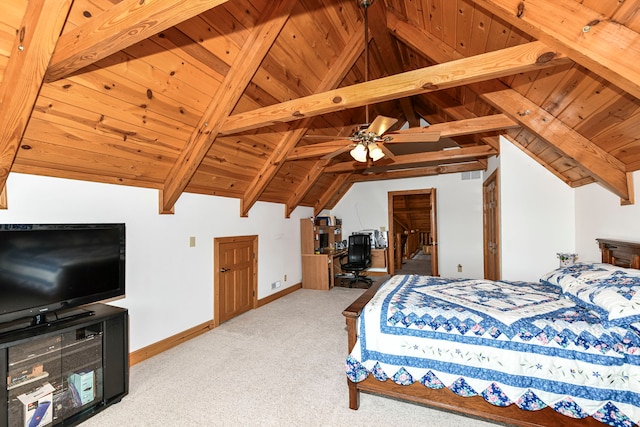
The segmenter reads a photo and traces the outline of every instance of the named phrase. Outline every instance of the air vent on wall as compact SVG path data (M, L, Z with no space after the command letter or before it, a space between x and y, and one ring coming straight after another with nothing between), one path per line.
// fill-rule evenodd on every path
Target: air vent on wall
M471 171L469 172L462 172L461 175L462 180L471 180L480 179L481 177L481 172L479 171Z

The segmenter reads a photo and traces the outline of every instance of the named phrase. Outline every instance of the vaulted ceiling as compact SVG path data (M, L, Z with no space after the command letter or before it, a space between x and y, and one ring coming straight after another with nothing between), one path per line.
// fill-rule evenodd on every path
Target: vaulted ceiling
M333 206L355 182L485 170L488 157L499 154L498 135L502 135L571 187L597 182L619 197L622 203L633 203L632 172L640 169L640 1L632 0L376 0L367 10L368 29L358 0L5 0L0 9L0 183L6 204L6 178L16 172L159 189L160 212L170 213L183 191L239 198L243 217L257 201L282 203L287 217L297 206L312 206L316 213ZM355 131L379 115L399 120L387 133L386 156L377 162L356 163L346 150ZM437 142L404 142L420 131L441 136Z

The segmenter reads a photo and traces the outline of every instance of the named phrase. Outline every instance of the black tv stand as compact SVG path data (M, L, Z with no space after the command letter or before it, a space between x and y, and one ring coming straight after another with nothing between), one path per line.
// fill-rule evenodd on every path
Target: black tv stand
M6 379L6 386L0 386L0 427L27 425L33 410L41 404L47 409L48 423L52 425L76 425L95 414L118 402L128 393L129 373L128 314L127 309L101 304L93 304L79 309L64 310L58 313L53 322L48 322L53 313L47 313L48 319L39 319L39 325L33 325L34 318L26 318L12 323L13 330L6 331L6 324L0 325L0 378Z

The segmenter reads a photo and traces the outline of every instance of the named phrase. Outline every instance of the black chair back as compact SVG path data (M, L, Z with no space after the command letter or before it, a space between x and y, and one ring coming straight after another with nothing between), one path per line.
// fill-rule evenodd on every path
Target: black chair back
M371 248L370 235L366 234L361 234L359 235L349 235L349 241L347 263L352 268L360 266L367 269L371 263Z

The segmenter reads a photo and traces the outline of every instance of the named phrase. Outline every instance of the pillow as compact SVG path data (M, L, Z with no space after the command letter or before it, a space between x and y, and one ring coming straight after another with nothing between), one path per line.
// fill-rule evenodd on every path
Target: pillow
M570 266L561 267L546 274L541 277L540 281L544 283L560 286L564 283L568 283L588 277L593 278L608 275L610 271L618 269L616 267L609 264L599 263L576 263Z
M579 305L596 312L601 317L604 326L627 326L631 323L640 321L640 270L627 269L605 264L588 264L580 263L571 266L555 270L543 276L541 281L561 286L564 295Z

